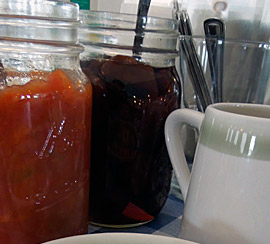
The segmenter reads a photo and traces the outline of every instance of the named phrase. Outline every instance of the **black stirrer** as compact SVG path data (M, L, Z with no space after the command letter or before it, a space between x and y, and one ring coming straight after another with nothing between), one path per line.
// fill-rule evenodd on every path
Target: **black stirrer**
M140 58L141 51L144 35L143 33L146 26L147 20L147 16L151 1L152 0L140 0L139 2L137 14L137 19L135 31L136 34L134 39L133 48L133 56L139 58Z

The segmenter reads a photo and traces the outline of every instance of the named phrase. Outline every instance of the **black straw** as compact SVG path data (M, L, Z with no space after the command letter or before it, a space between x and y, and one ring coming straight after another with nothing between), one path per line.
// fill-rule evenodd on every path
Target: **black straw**
M152 0L140 0L139 2L137 14L137 19L135 31L136 34L134 39L133 50L133 56L140 58L141 50L143 42L144 34L144 30L146 26L147 20L147 16L149 9L151 1Z

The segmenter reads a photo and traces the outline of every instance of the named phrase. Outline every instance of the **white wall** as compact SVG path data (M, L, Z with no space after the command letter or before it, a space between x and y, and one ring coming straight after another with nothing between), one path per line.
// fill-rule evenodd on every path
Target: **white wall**
M136 14L137 12L137 8L139 0L90 0L92 10L107 11L112 12L131 13ZM149 11L149 15L154 16L167 18L171 18L172 16L172 9L173 5L172 0L151 0L151 5Z
M107 11L112 12L120 12L120 8L123 0L90 0L90 6L91 10Z

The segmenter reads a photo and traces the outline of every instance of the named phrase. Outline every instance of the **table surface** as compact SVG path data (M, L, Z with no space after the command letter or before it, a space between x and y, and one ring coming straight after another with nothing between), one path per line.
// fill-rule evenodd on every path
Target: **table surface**
M180 198L178 193L177 195L177 188L176 190L172 187L168 198L164 206L161 211L154 220L144 225L136 227L121 229L117 229L100 227L92 225L89 225L88 230L88 234L95 233L118 232L140 233L147 234L153 234L174 237L179 237L182 215L184 206L184 202Z

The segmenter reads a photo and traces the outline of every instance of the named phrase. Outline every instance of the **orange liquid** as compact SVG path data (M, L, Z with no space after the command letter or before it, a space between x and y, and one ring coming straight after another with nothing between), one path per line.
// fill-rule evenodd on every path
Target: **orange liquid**
M87 233L89 169L90 128L92 101L92 89L90 83L83 87L81 84L72 83L64 71L58 70L51 73L33 73L29 74L32 80L25 85L21 86L16 85L0 90L0 243L10 244L17 243L38 243L62 237L78 234Z

